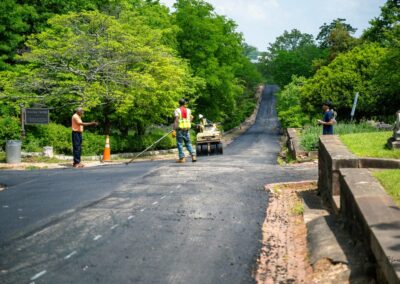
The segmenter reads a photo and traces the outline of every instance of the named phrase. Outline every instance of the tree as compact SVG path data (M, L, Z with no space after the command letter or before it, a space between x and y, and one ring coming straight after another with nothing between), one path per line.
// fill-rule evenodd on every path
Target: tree
M304 126L310 119L308 114L303 113L300 100L302 93L302 87L307 79L303 77L298 77L294 76L292 81L284 87L284 89L277 94L277 110L280 121L283 128L294 127L298 128Z
M15 56L17 52L17 49L24 40L25 38L25 34L29 29L30 27L27 20L35 15L36 15L35 11L33 7L28 5L21 5L17 4L15 0L4 0L0 2L0 70L4 70L8 67L7 63L13 61Z
M48 25L47 20L53 16L59 14L65 14L69 12L77 12L85 10L101 10L113 15L127 7L133 5L129 3L135 0L77 0L72 1L56 0L1 0L0 5L0 70L6 68L15 63L15 55L20 54L25 51L24 41L31 34L43 31Z
M399 110L400 102L400 25L398 24L393 27L391 31L387 31L385 35L388 47L385 56L383 56L376 73L372 81L372 84L376 93L382 98L379 105L379 109L384 113L391 115Z
M282 35L278 37L274 43L270 44L267 52L261 62L265 65L264 70L264 77L272 77L274 82L278 84L282 87L289 83L293 75L309 77L315 73L313 62L318 59L325 59L326 55L325 51L317 47L313 39L312 35L304 33L304 34L295 29L290 32L285 31Z
M386 42L386 33L394 29L397 24L399 23L400 19L400 0L388 0L381 8L381 12L380 16L375 18L370 21L370 27L363 32L362 38L368 41L377 42L382 43L382 44Z
M341 31L347 31L347 34L350 35L354 34L357 30L357 29L346 23L346 19L340 18L338 18L334 20L329 24L325 23L319 28L320 30L319 34L318 34L316 39L319 43L320 48L330 48L335 42L332 37L332 33L336 30L338 29Z
M216 14L212 6L204 1L198 0L178 0L174 6L176 10L174 14L176 24L180 29L177 35L178 47L179 54L188 61L196 76L203 77L206 83L205 88L199 91L196 101L197 108L211 119L224 122L227 127L237 124L241 117L241 108L238 104L244 93L244 85L237 74L242 67L244 57L242 44L243 40L242 35L235 31L236 25L234 22Z
M293 51L304 46L315 45L314 40L312 34L302 33L298 29L294 29L289 32L285 30L283 34L277 37L274 43L270 44L268 48L268 52L269 56L273 59L273 57L281 51Z
M50 28L30 38L27 45L31 51L23 55L21 59L26 64L25 71L21 73L15 85L25 95L29 94L42 95L47 105L60 106L77 102L86 108L101 113L105 130L109 134L113 120L118 121L122 118L132 126L139 126L141 130L148 124L164 122L172 111L178 99L183 96L194 92L196 80L192 78L188 66L181 60L175 56L173 50L162 45L160 33L151 29L133 15L122 14L119 20L98 12L84 12L58 16L49 20Z
M320 110L320 106L323 101L329 100L333 101L334 105L339 109L339 113L350 113L355 93L359 91L360 95L358 110L360 115L379 115L383 113L381 107L377 108L378 105L381 106L382 98L381 94L377 93L372 83L382 59L386 55L387 50L375 44L365 44L354 48L349 52L338 55L330 64L319 69L315 75L307 80L302 89L301 105L305 113L315 113Z
M246 43L243 43L243 47L244 55L250 60L255 62L258 61L258 56L259 58L260 53L257 48Z

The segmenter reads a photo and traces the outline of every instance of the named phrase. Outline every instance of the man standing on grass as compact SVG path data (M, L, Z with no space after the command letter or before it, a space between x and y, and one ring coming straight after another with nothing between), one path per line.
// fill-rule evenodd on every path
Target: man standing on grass
M322 107L324 112L323 118L322 120L318 120L318 124L323 126L323 135L333 135L334 133L333 124L334 126L335 121L334 114L331 110L332 103L329 101L325 101L327 102L324 102Z
M73 167L76 168L80 168L85 166L80 162L81 158L82 134L84 129L84 126L95 126L99 124L95 121L91 122L83 122L81 118L83 115L83 110L81 107L77 107L75 114L72 117L72 133L73 155Z
M180 107L175 110L174 115L175 119L173 129L175 130L173 135L176 135L176 138L179 155L178 163L185 163L185 156L183 148L183 143L184 143L192 158L192 162L196 162L196 156L192 148L190 137L190 133L191 123L193 119L190 109L186 108L186 102L184 99L180 99L179 102Z

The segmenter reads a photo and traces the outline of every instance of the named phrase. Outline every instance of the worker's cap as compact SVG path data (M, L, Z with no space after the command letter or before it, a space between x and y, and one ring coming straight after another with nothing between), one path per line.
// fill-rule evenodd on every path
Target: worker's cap
M184 99L180 99L179 101L179 105L182 106L186 104L186 100Z
M204 116L201 114L199 114L199 119L202 119Z

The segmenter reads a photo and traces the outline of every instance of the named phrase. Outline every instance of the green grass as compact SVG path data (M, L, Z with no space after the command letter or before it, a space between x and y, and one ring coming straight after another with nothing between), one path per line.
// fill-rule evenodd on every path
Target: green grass
M318 149L318 143L319 137L322 133L322 126L305 126L301 133L301 144L306 151L312 151ZM339 123L334 126L334 134L341 135L347 134L362 133L377 132L376 128L365 122L355 124L357 123Z
M351 152L360 157L368 157L385 158L400 159L400 151L388 149L386 145L387 141L392 135L392 131L386 131L384 132L360 133L340 135L340 138L345 145L349 148Z
M302 201L297 201L293 207L292 209L292 213L295 215L303 215L304 211L304 207Z
M400 169L394 169L392 170L387 170L377 171L372 174L380 181L380 182L385 189L387 193L391 196L398 206L400 207L400 186L399 188L400 180Z

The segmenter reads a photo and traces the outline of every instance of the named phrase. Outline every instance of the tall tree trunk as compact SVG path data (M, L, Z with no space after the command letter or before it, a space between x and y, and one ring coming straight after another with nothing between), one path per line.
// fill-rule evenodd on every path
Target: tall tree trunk
M106 135L110 135L111 133L111 123L109 117L110 110L110 106L107 102L107 104L105 104L103 108L104 126L104 134Z
M137 133L139 136L143 136L145 133L145 129L144 125L140 122L138 122L136 126L137 132Z

